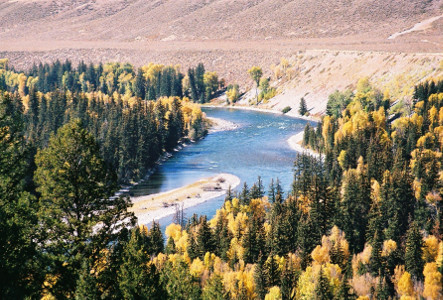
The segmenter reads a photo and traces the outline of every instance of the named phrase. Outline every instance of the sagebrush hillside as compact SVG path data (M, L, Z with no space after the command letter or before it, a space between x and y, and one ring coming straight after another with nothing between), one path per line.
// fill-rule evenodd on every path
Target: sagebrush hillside
M118 41L145 40L180 40L231 39L242 40L263 39L312 38L325 38L350 36L387 37L393 32L402 30L426 18L435 16L441 8L441 0L398 0L394 1L364 0L319 1L313 0L257 0L253 1L217 0L176 0L172 1L118 0L77 0L71 1L31 0L11 1L0 1L0 17L1 37L6 39L27 37L52 40L109 40Z
M288 105L294 107L302 96L306 96L309 107L316 107L313 112L324 111L327 95L337 88L348 88L361 77L383 77L385 81L406 74L408 70L417 70L416 75L425 71L436 74L443 56L443 0L397 0L393 1L367 0L320 1L314 0L258 0L254 1L236 0L181 0L167 1L123 0L76 0L72 1L38 0L0 1L0 57L7 57L16 68L27 69L35 63L69 59L75 63L82 61L89 62L126 61L140 67L151 62L180 65L183 72L200 62L204 63L208 70L216 71L228 83L239 83L243 91L254 86L246 71L253 65L261 66L266 76L273 76L270 66L279 64L281 58L294 58L294 62L299 68L295 78L277 83L285 93L269 104L279 109ZM410 85L425 77L415 76Z

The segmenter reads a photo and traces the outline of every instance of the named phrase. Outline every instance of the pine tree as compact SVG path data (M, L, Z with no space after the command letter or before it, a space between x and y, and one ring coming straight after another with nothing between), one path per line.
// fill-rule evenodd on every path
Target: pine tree
M200 219L200 223L199 228L197 234L197 249L198 255L202 258L205 256L206 252L214 253L215 249L215 245L213 235L208 223L207 220L206 216L202 216Z
M203 289L202 296L202 300L222 300L226 299L224 294L222 278L220 275L214 274L208 279Z
M239 196L240 203L243 205L248 205L250 200L250 195L248 187L246 182L244 182L243 188Z
M413 276L418 279L423 279L423 272L424 262L422 256L423 239L416 222L412 222L409 229L407 233L406 247L405 252L405 265L406 271L410 273Z
M382 232L377 230L374 235L373 239L372 240L372 248L370 260L370 266L371 272L374 277L380 276L384 276L384 271L382 258L381 254L383 245L383 241Z
M35 141L37 140L38 134L38 125L39 107L39 103L37 95L35 89L31 89L29 95L28 108L26 116L27 120L28 128L28 135L30 139L30 140Z
M171 261L166 262L166 264L161 271L161 280L162 284L166 287L167 295L162 299L173 299L180 300L197 299L201 299L201 289L198 280L194 279L190 273L188 264L182 258L178 257L176 262L172 263Z
M305 99L302 97L300 100L299 111L298 111L301 116L307 115L306 114L308 111Z
M169 237L167 243L165 250L165 253L168 254L175 254L176 252L176 248L175 243L172 237Z
M137 73L134 90L135 96L142 98L140 99L145 99L146 95L146 91L145 82L142 70L140 68Z
M231 201L233 199L233 195L231 187L231 185L229 185L225 198L225 202L227 201Z
M322 300L328 300L333 299L333 296L330 290L329 283L329 282L323 271L323 267L322 269L321 267L319 276L315 289L315 295L316 295L315 299Z
M118 198L113 200L108 199L116 189L116 176L108 168L100 156L99 148L93 137L83 128L78 120L74 120L61 128L56 135L50 139L48 147L38 152L36 158L37 169L35 173L35 181L38 185L37 190L41 195L39 215L42 228L46 242L42 243L42 251L52 262L50 272L54 271L61 275L57 284L64 293L70 294L74 290L82 259L103 248L110 242L116 239L121 229L134 224L133 214L126 211L129 206L129 199ZM100 228L94 232L93 227L100 223Z
M268 193L268 197L269 201L273 204L275 202L276 198L276 190L274 184L274 180L272 177L271 182L269 186Z
M188 239L188 243L187 252L189 256L192 260L200 256L198 251L197 244L194 237L192 233L189 233Z
M0 299L21 299L33 296L37 298L42 283L43 267L38 264L41 258L37 249L38 233L38 227L36 200L26 189L25 180L29 167L25 164L28 160L25 146L23 113L20 99L0 91L0 233Z
M154 221L151 229L149 232L149 236L151 243L151 250L150 255L157 255L162 252L163 252L164 248L164 242L163 235L161 231L159 223Z
M155 265L150 260L149 251L144 240L148 238L141 232L139 228L135 228L131 234L131 238L125 247L123 254L123 261L118 275L119 281L119 286L123 296L126 299L160 299L166 296L164 288L160 282L160 275L157 271Z
M97 300L101 299L100 294L98 290L97 281L93 274L91 272L90 263L86 259L82 265L82 269L81 269L79 278L77 281L77 285L75 293L75 300Z
M255 289L259 299L264 299L267 292L267 283L266 283L264 267L265 261L264 256L260 252L259 257L257 263L255 266L254 271L254 277Z
M267 287L278 286L280 283L280 273L278 265L273 253L271 252L264 264L263 268L265 276L266 281L266 285Z

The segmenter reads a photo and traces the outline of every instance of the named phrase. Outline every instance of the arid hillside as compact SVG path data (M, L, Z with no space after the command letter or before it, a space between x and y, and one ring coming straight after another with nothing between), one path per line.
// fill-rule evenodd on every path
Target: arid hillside
M285 83L281 86L298 89L296 95L315 94L322 98L331 88L322 88L336 83L341 87L355 83L357 75L403 74L406 69L428 69L438 66L443 47L443 0L345 0L329 1L307 0L175 0L171 1L151 0L0 0L0 57L10 58L11 64L19 68L27 68L35 62L70 59L74 62L126 61L139 66L151 62L167 64L180 64L183 69L203 61L208 70L215 70L230 83L238 82L246 89L253 85L246 72L251 65L260 65L267 76L273 75L270 66L279 63L281 57L294 57L303 52L313 56L312 60L303 62L306 70L298 74L299 82ZM431 63L423 64L421 60L413 60L415 54L430 58ZM343 54L331 62L330 56L338 51ZM315 92L309 83L314 81L314 75L318 84ZM361 57L372 57L366 64ZM387 61L396 61L397 65L387 64ZM397 59L389 60L394 55Z
M375 0L346 0L328 1L306 0L257 0L253 1L237 0L175 0L171 1L121 0L2 0L0 6L0 37L7 40L12 39L29 38L43 40L95 41L100 40L125 42L137 40L145 41L154 40L223 40L228 39L241 40L303 38L325 38L355 36L387 38L391 33L400 31L422 20L439 14L442 4L441 0L395 0L391 1Z

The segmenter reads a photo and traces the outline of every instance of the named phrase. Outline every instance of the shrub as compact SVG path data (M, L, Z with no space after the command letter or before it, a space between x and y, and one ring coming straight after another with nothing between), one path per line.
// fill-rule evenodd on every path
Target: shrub
M282 109L282 113L285 114L289 112L292 108L290 106L286 106L286 107Z

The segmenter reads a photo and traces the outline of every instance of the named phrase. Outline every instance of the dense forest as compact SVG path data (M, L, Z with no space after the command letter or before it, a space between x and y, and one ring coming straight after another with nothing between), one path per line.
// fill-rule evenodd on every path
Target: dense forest
M23 108L18 107L24 114L25 137L34 151L47 145L50 136L63 125L74 119L80 119L82 123L95 138L100 145L102 158L116 170L120 182L128 182L142 178L164 151L171 151L182 138L197 139L205 135L208 126L198 105L192 103L186 95L190 94L199 102L202 94L210 97L219 88L216 73L204 71L204 67L201 63L196 69L189 69L189 77L182 74L177 67L150 64L136 70L133 66L126 64L111 63L95 66L91 64L87 66L82 61L75 70L69 61L35 66L28 73L20 73L8 68L7 61L3 60L0 64L0 91L4 91L18 105L22 104ZM207 77L216 80L209 85ZM192 78L184 83L184 78Z
M100 134L100 128L92 126L78 115L81 110L66 110L76 116L63 119L57 131L46 138L30 129L34 92L39 103L62 88L50 93L32 86L20 96L21 86L10 84L0 95L0 227L0 294L2 298L87 299L400 299L442 299L443 245L442 203L443 185L442 151L443 147L443 81L428 81L416 86L413 102L405 103L401 113L390 113L395 102L372 87L368 80L360 80L355 92L335 92L329 99L327 113L316 128L306 127L304 145L320 153L320 159L304 153L297 156L294 163L294 180L290 191L284 192L276 179L266 189L260 178L250 188L245 184L240 192L227 194L225 203L210 220L205 216L191 216L167 227L165 241L158 224L135 226L136 220L127 210L131 203L125 198L112 199L120 170L106 150L106 138ZM121 108L116 100L116 110L150 115L160 104L169 107L169 115L173 113L174 100L180 103L184 121L185 101L175 97L144 103L138 95ZM91 110L92 99L105 103L106 93L98 90L88 99L89 90L73 90L63 94L87 98L87 115L99 118L106 112ZM41 142L35 151L33 139ZM119 95L124 90L112 90ZM55 103L49 100L47 107Z

